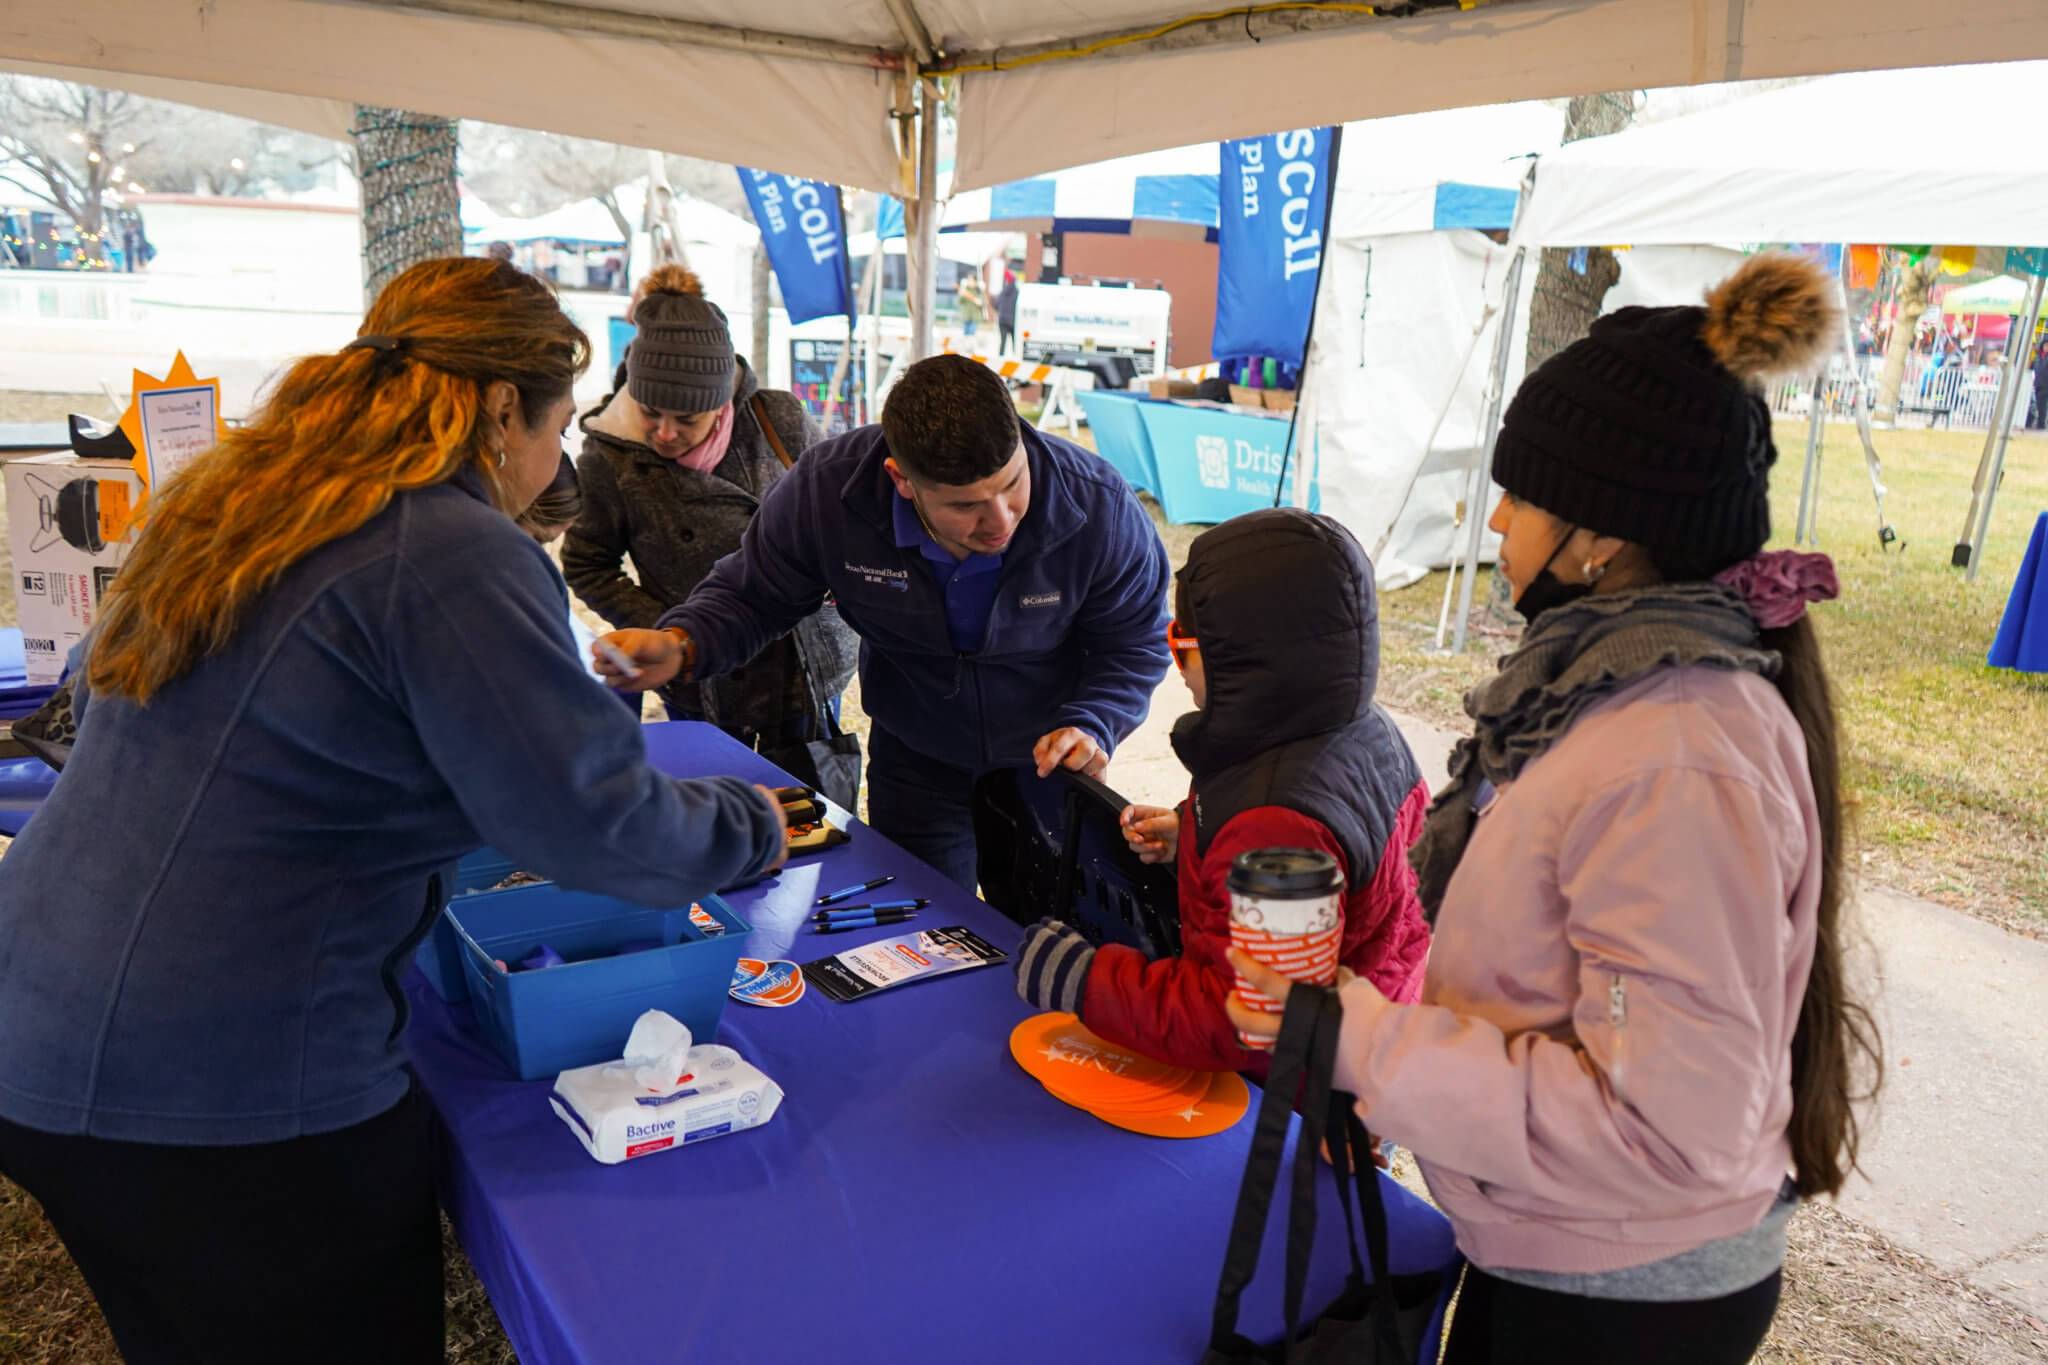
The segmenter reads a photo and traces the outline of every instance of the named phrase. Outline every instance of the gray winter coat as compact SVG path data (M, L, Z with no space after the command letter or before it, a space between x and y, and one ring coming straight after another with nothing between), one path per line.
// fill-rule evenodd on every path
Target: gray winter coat
M788 393L762 389L742 359L735 387L734 427L728 452L714 473L700 473L658 456L611 407L617 394L582 418L583 446L577 465L583 508L560 553L564 575L579 597L615 628L653 628L663 612L685 600L718 559L735 551L765 492L786 471L758 424L752 401L757 390L784 448L795 460L822 435L800 403ZM770 644L742 668L703 683L677 683L661 690L673 716L708 720L747 742L795 737L788 724L811 713L789 636ZM791 634L800 641L817 682L828 698L838 696L855 670L859 642L829 603ZM630 554L638 583L626 573L623 561Z

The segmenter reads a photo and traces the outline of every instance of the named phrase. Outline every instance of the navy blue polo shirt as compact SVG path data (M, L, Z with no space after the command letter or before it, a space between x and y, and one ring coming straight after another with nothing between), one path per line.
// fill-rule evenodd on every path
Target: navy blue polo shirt
M976 553L958 561L927 532L914 504L899 493L894 499L892 510L895 541L899 548L917 548L944 594L949 635L957 653L977 653L983 644L996 595L1001 556Z

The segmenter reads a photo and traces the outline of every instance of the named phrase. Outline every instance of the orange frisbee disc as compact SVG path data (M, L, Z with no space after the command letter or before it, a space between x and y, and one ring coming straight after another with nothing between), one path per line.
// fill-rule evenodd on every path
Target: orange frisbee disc
M1062 1099L1088 1109L1140 1106L1201 1095L1198 1074L1187 1068L1170 1066L1106 1041L1088 1031L1072 1013L1047 1013L1025 1020L1012 1031L1010 1051L1024 1069Z
M1125 1111L1090 1111L1103 1121L1135 1133L1164 1138L1198 1138L1216 1135L1234 1127L1249 1108L1249 1091L1246 1082L1235 1072L1208 1073L1208 1085L1204 1095L1181 1109L1165 1113L1132 1113Z
M1175 1112L1202 1098L1208 1091L1209 1073L1189 1072L1187 1079L1177 1084L1107 1103L1090 1098L1087 1089L1076 1091L1067 1084L1068 1078L1057 1074L1039 1078L1047 1090L1066 1103L1093 1113L1109 1111L1135 1115Z

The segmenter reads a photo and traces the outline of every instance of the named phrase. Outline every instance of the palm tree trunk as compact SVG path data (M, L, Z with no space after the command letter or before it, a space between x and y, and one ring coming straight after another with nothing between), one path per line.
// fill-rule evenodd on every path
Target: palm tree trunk
M452 120L392 109L358 106L353 130L361 197L365 301L367 306L391 279L420 261L463 254L457 175L458 125Z

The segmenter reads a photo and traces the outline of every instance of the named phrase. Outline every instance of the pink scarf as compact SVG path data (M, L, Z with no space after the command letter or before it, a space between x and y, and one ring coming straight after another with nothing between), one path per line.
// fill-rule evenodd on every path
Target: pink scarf
M711 432L697 447L676 459L677 464L701 473L713 473L727 454L734 426L734 405L729 401L722 409Z

